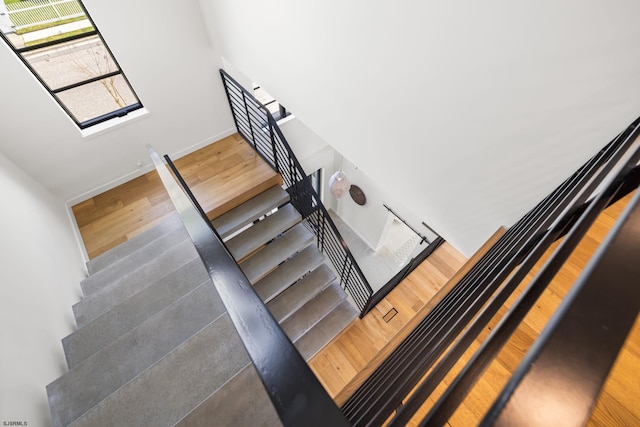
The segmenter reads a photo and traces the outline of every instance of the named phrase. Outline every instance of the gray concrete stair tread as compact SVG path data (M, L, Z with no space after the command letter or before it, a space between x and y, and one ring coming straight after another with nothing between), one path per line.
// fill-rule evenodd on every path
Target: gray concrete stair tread
M52 417L55 425L66 425L81 415L150 367L191 338L208 325L217 321L225 312L224 307L211 280L178 300L87 359L47 386Z
M179 298L210 279L209 275L199 257L186 264L174 272L138 293L106 313L90 322L63 339L62 342L69 369L71 369L115 340L174 302Z
M281 186L274 186L256 196L239 206L212 221L214 227L218 233L223 239L236 232L245 226L253 222L272 210L281 206L288 202L290 198L288 193Z
M292 205L288 204L254 225L240 234L227 241L226 245L230 252L236 260L241 260L257 250L296 224L301 221L301 216Z
M253 365L249 364L219 389L176 424L176 427L210 427L215 419L219 425L238 427L252 427L256 426L269 427L283 426L269 398Z
M346 294L336 282L333 283L298 310L281 324L282 329L293 342L297 340L321 320L336 307L346 299Z
M294 313L321 292L333 282L336 278L335 274L326 264L322 264L303 278L285 290L267 304L267 307L274 317L279 322L283 322Z
M183 224L176 212L173 212L165 219L155 226L141 233L112 249L94 258L87 263L87 269L91 275L99 271L122 258L127 256L145 246L151 242L178 228L183 228Z
M358 316L358 312L352 304L347 300L345 300L329 313L300 338L293 343L306 361L312 358L316 353L336 336L353 320Z
M187 232L184 228L179 228L168 233L129 255L93 274L80 282L80 286L85 297L87 297L114 282L134 273L148 264L155 264L161 256L172 253L177 250L189 245L191 241Z
M249 363L249 358L227 314L224 314L147 370L92 408L70 425L75 427L86 426L171 426L178 422Z
M91 265L90 270L95 273L81 283L86 298L73 307L80 329L62 340L70 371L47 387L54 426L135 425L167 425L196 426L224 420L225 425L282 425L203 266L181 223L173 217L133 239L121 249ZM301 222L300 214L288 202L289 196L281 187L275 186L212 222L224 239L275 209L279 209L226 241L226 245L265 303L307 361L357 316L358 312L346 299L344 292L335 281L335 272L323 264L324 258L314 244L314 236Z
M314 241L314 236L303 224L299 223L277 239L266 246L261 250L239 263L241 268L251 283L254 284L268 273L275 269L281 263L308 246Z
M199 257L191 241L186 241L171 250L163 253L152 263L148 263L133 272L106 286L72 306L75 318L80 328L89 322L106 313L129 298L167 276L191 261Z
M133 272L148 263L153 263L156 258L162 254L189 240L189 236L185 228L179 227L154 240L136 251L112 263L101 270L81 281L81 287L85 296L97 291L111 283Z
M306 274L315 269L323 263L324 257L312 243L312 239L306 248L296 254L285 262L279 265L277 269L273 270L254 285L254 289L263 301L263 302L268 303L274 298Z

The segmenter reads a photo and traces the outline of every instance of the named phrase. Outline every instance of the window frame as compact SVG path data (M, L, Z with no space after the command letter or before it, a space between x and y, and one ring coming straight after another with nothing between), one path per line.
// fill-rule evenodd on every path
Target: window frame
M103 123L109 120L123 117L133 111L143 109L144 107L139 97L132 86L114 55L98 29L93 19L88 12L82 0L77 0L93 30L78 34L68 37L46 42L40 44L18 48L10 41L4 32L0 31L0 36L6 44L17 56L42 86L58 104L74 123L78 126L80 130L84 130L98 124ZM66 43L84 39L88 39L97 36L116 67L118 71L113 71L79 81L53 90L41 75L33 68L23 54L29 52ZM80 122L57 94L63 92L99 81L114 76L121 76L124 81L135 98L136 102L121 108Z

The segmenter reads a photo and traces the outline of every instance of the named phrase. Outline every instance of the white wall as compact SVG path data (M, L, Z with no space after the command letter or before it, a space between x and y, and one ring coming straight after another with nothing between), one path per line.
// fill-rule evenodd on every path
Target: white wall
M289 116L278 124L280 128L296 156L300 162L305 173L310 174L322 167L327 166L327 156L322 154L329 147L327 143L314 133L307 127L296 117ZM332 162L333 155L330 156ZM320 157L320 161L316 160Z
M85 4L144 105L151 112L148 116L94 137L83 139L79 131L6 46L0 45L0 126L1 130L0 151L41 183L65 200L71 199L75 202L124 179L129 179L151 166L144 146L151 142L160 153L183 154L233 132L233 123L217 70L222 64L221 58L212 47L197 4L176 0L151 1L144 0L116 6L111 2L84 0ZM142 171L135 165L139 159L145 161Z
M336 213L374 250L378 250L385 242L385 234L391 213L384 207L385 204L391 208L414 228L424 235L428 235L430 240L434 238L428 230L421 226L421 220L406 208L402 200L399 200L395 194L383 192L380 188L379 183L373 180L358 167L346 159L342 159L340 154L336 152L336 158L333 165L335 170L342 169L347 176L351 184L359 186L365 194L367 202L363 206L356 204L348 194L337 201L335 208ZM330 177L329 172L326 179Z
M0 247L0 341L0 422L25 421L31 426L45 426L51 424L45 386L67 371L60 339L76 329L71 306L78 301L81 293L79 282L84 277L82 263L63 201L54 195L0 154L0 187L4 201L0 213L1 234Z
M468 256L501 225L510 225L639 114L640 64L636 43L640 38L640 28L635 21L640 4L632 0L512 2L508 0L441 2L416 2L279 0L264 2L245 0L200 0L205 19L221 53L237 68L262 85L320 137L336 148L389 193L396 191L406 205Z
M373 250L377 250L384 242L384 233L389 220L389 211L382 205L387 204L417 230L431 239L436 238L429 231L421 226L422 220L406 208L402 200L398 198L395 192L386 193L380 189L379 183L375 182L356 165L346 159L295 117L281 122L280 127L306 173L310 174L319 169L323 169L324 186L326 190L324 196L323 202L327 208L333 209ZM328 192L329 178L340 169L344 171L351 184L358 185L366 195L367 200L364 206L357 205L348 195L338 200Z
M208 38L198 4L174 0L145 0L116 6L111 2L84 0L85 4L143 103L150 112L147 116L89 138L82 138L81 133L5 45L0 43L0 186L4 202L0 211L0 326L0 422L25 421L34 426L51 425L45 386L67 370L60 340L75 329L71 306L81 298L79 283L84 276L84 268L65 203L79 201L147 170L150 164L144 145L152 143L159 152L181 155L214 141L235 131L218 72L223 62ZM145 161L142 169L135 166L138 160Z
M380 192L375 182L354 165L347 160L342 158L340 154L336 152L334 164L334 171L341 170L345 173L350 183L359 186L364 192L366 197L366 201L365 205L361 206L355 203L348 193L336 202L335 211L365 242L368 246L374 250L379 249L381 236L386 224L388 216L388 211L383 207L383 203L388 203ZM326 175L328 180L333 173L329 171ZM332 197L328 192L327 197Z

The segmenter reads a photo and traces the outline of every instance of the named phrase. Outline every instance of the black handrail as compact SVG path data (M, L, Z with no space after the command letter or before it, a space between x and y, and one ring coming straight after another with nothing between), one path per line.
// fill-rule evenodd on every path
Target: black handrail
M441 245L446 241L441 237L439 236L417 255L413 258L395 275L384 285L370 297L363 311L364 315L372 309L383 299L400 283L437 249Z
M506 342L549 283L563 265L601 211L606 207L618 191L621 174L626 175L628 171L618 168L613 178L609 178L608 185L589 205L576 222L566 222L561 216L555 223L571 224L571 230L562 243L521 295L510 311L504 317L467 366L445 392L429 414L427 421L437 423L450 417L450 412L457 407L462 396L460 390L473 384L489 363ZM407 418L413 409L417 410L419 397L432 392L434 383L441 381L458 359L476 338L548 248L563 232L563 228L552 226L536 244L518 270L507 282L450 351L441 361L408 404L411 409L407 409L406 414L398 417L397 425L402 425L402 419ZM603 166L597 178L584 187L580 196L576 200L574 206L582 206L594 190L611 175L615 160L625 154L634 152L640 141L635 142L636 132L627 137L628 144L622 145L614 157ZM632 163L637 163L637 157Z
M325 253L338 273L341 286L349 293L360 310L360 318L365 314L364 309L373 294L371 287L323 204L287 141L269 110L225 71L221 69L220 72L237 130L243 137L270 166L282 176L286 188L291 198L291 202L301 214L308 229L316 235L319 249Z
M207 223L211 224L204 210L200 204L182 176L173 162L168 155L164 155L163 157L166 163L171 170L175 178L178 182L187 196L190 200L200 215ZM209 227L212 229L218 238L220 238L217 232L213 226Z
M549 425L569 425L565 416L557 411L544 411L544 402L537 400L547 393L554 393L554 405L570 406L572 425L578 426L586 424L603 385L640 311L640 288L637 281L640 276L640 264L637 257L640 252L640 193L637 193L603 243L602 248L589 263L581 276L523 360L483 421L481 425L516 425L519 419L531 419L532 414L518 408L514 402L528 401L528 405L539 408L544 412L544 424ZM576 379L576 370L579 370L580 388L580 399L575 399L572 393L557 393L557 384L569 384ZM593 357L594 348L598 353L598 357ZM532 393L532 383L535 389Z
M431 242L423 235L413 228L408 222L398 215L395 211L385 204L382 204L385 208L421 238L421 245L423 241L427 243L427 247L414 257L397 273L392 278L370 297L362 311L363 315L366 314L376 306L381 301L399 284L425 260L441 245L446 241L443 238L425 223L421 223L433 234L437 237Z
M422 225L426 228L433 234L437 236L440 236L440 234L438 233L431 227L424 222L422 222Z
M335 404L254 290L250 283L212 228L209 221L201 216L202 208L198 209L196 199L190 199L171 175L159 156L152 148L148 147L150 156L163 183L207 271L239 335L284 426L297 426L306 425L322 427L329 425L349 426Z
M610 161L625 157L630 144L627 137L633 133L638 121L600 152L509 230L454 288L426 317L351 397L341 408L353 425L376 425L386 420L464 328L493 295L518 264L522 264L514 275L521 276L530 268L535 257L531 253L541 255L545 247L562 233L562 227L571 222L569 218L582 207L600 181L594 177L603 168L612 168ZM432 370L424 389L428 391L441 381L442 375L459 356L459 352L492 316L489 310L496 310L502 305L500 301L509 291L497 297L469 328L469 332L443 361L440 365ZM418 389L419 397L406 403L390 425L403 425L429 394ZM438 417L434 421L439 422L447 419Z
M519 247L525 244L520 234L524 232L530 237L536 235L535 230L541 228L540 221L544 219L544 214L548 209L550 202L554 203L567 197L559 193L547 198L532 211L521 221L508 231L489 252L433 310L392 356L391 360L401 360L408 355L412 355L415 349L425 349L436 348L435 343L441 331L447 332L447 320L461 315L454 311L459 307L466 308L465 304L469 304L477 300L478 289L483 290L487 285L483 282L490 281L499 275L499 281L510 272L513 265L508 259L520 251ZM417 367L411 372L412 378L404 381L403 387L407 388L407 384L418 380L416 376L422 369L426 370L432 361L439 353L433 354L426 350L411 356ZM565 184L558 189L564 192L573 186ZM364 398L362 390L366 384L353 396L360 395L359 400ZM404 393L404 389L397 392L393 399L400 399L399 395ZM347 402L343 409L347 409L357 403ZM371 379L367 381L373 384L373 391L375 392L376 381ZM385 367L381 366L380 371L384 373ZM396 361L395 365L404 366ZM405 378L406 375L395 375ZM421 365L417 362L425 360ZM448 345L451 339L449 335Z
M428 240L428 238L427 237L420 233L415 229L405 220L401 217L391 208L387 205L383 204L384 207L399 220L404 224L414 233L419 237L421 238L421 242L425 242L428 244L432 243ZM433 232L433 230L427 226L424 222L422 222L429 230ZM433 233L438 237L440 237L437 233Z

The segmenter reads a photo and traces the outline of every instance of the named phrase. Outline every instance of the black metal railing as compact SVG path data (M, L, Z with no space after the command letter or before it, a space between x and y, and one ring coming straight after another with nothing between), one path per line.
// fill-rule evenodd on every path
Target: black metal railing
M420 244L427 242L427 246L415 256L397 273L385 284L370 297L363 311L364 315L372 309L425 260L441 245L446 241L443 238L425 223L421 222L436 238L431 241L424 235L420 233L401 217L392 209L385 204L382 204L385 208L409 228L413 232L421 238Z
M428 245L431 243L426 236L418 231L396 212L392 208L385 204L383 204L384 209L385 208L415 234L421 239L421 243L425 241ZM431 228L426 223L422 222L425 227L437 237L441 236Z
M268 310L218 236L195 198L188 195L184 181L179 179L182 189L156 152L149 146L149 154L164 185L196 249L259 376L284 426L348 426L347 422L305 361Z
M339 276L341 286L348 292L361 312L360 317L365 314L364 310L373 293L371 287L312 185L310 179L304 171L270 112L248 91L244 88L224 70L220 70L227 97L238 132L256 151L259 155L281 175L286 188L291 198L291 202L301 214L308 229L316 235L319 249L328 257Z
M182 176L173 162L168 155L164 155L163 157L166 164L168 166L177 182L179 183L182 189L200 215L206 222L210 222L206 213L198 201L188 185ZM217 232L213 226L209 228L211 228L218 239L222 240Z
M406 278L441 245L446 241L441 237L439 236L431 242L419 253L414 257L397 273L385 284L370 297L363 311L364 315L372 309L381 301L396 287Z
M401 426L410 420L502 306L526 275L555 240L566 234L561 244L491 335L419 425L444 425L480 375L495 356L601 211L624 191L629 191L638 186L636 165L640 156L639 119L609 144L512 227L470 270L347 401L341 408L352 425L381 425L402 405L388 425ZM580 283L594 281L587 278L577 284L556 315L550 320L550 332L544 332L491 410L485 422L505 421L510 395L526 388L520 385L534 362L548 353L548 342L554 342L557 358L564 352L584 362L581 369L597 371L582 374L594 380L597 387L589 386L586 393L591 399L579 409L588 414L606 375L623 342L619 339L607 345L603 362L599 355L597 364L589 364L584 356L600 351L602 345L589 338L589 324L579 329L580 347L559 349L563 343L557 336L562 336L566 345L576 342L568 338L570 333L564 322L576 301L584 303L577 295L587 286ZM590 310L599 311L598 318L615 319L616 337L626 336L638 313L640 298L629 289L635 287L639 274L637 263L628 254L621 257L622 262L635 265L622 268L620 263L609 263L608 275L618 281L618 294L610 298L631 311L632 315L617 313L618 304L598 305L596 297L590 296ZM600 264L601 256L595 258L585 271L590 278ZM640 236L636 235L626 247L635 249L637 259ZM608 285L601 281L597 292L591 294L601 297ZM634 217L637 197L624 219ZM528 395L525 399L534 400L540 396ZM536 404L528 404L529 409L536 410ZM557 421L548 425L560 425L565 423ZM597 188L605 188L594 197ZM533 420L535 414L523 414ZM636 295L631 301L622 301ZM406 397L416 387L410 398Z

